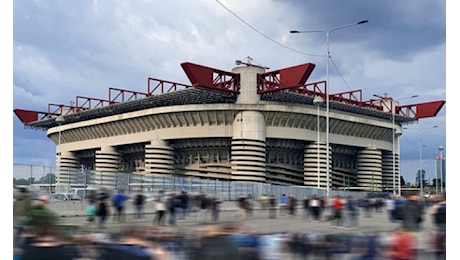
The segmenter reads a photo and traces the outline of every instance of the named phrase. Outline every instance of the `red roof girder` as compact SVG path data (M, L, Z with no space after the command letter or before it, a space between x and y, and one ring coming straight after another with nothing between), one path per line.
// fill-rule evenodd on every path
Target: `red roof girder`
M34 111L30 110L18 109L14 109L13 111L21 122L24 124L26 124L40 120L47 119L51 118L51 115L47 112Z
M424 118L435 117L439 112L442 108L444 106L445 102L444 100L437 100L439 101L435 101L413 104L396 107L398 108L396 110L398 114L401 114L408 117L412 117L418 119Z
M89 97L77 96L76 99L76 110L73 112L78 112L84 110L92 109L94 108L103 107L106 105L110 105L114 103L109 100L100 99L96 98Z
M202 87L216 90L226 92L238 94L240 85L239 78L240 80L240 75L235 73L225 71L192 63L188 62L185 62L180 64L184 71L191 82L192 86L197 87Z
M168 93L173 91L177 91L180 88L188 88L191 86L179 83L168 81L158 79L149 77L148 80L148 84L147 82L148 87L147 91L146 96L151 96L155 94L159 95L161 94ZM156 85L151 84L155 81Z
M330 100L335 100L333 101L341 102L354 105L361 107L364 105L362 98L362 90L351 90L353 91L349 91L338 93L330 94Z
M257 93L260 94L279 91L287 89L293 89L298 88L304 85L307 80L310 76L316 65L312 63L306 63L281 69L263 73L258 74L258 80Z
M121 102L136 100L141 96L140 98L144 98L148 96L148 94L147 93L129 90L116 88L111 87L110 89L109 87L109 100L108 98L109 105L115 104Z
M325 101L326 99L326 90L327 86L326 81L318 81L320 82L316 82L305 84L297 88L291 89L289 89L289 91L295 93L304 94L312 96L321 96Z
M64 115L72 113L75 113L80 111L87 110L86 108L74 106L70 105L70 106L62 104L54 104L50 103L49 105L48 103L48 113L50 116L49 118L53 117L50 115Z

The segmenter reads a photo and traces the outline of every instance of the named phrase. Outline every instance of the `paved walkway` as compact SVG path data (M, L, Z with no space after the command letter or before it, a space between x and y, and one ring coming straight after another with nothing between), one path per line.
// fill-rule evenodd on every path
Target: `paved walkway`
M262 233L297 232L300 233L318 233L322 234L333 233L372 233L376 232L381 235L385 236L389 235L400 226L400 222L391 222L386 211L378 212L372 212L370 218L361 212L358 219L359 227L355 229L351 229L340 227L334 227L330 221L315 221L302 218L302 211L299 207L295 216L281 215L277 212L276 218L271 220L268 216L268 211L257 208L254 212L253 216L242 219L239 215L235 202L224 202L222 205L219 219L216 223L232 223L236 225L246 227L250 230ZM92 230L98 232L112 232L116 233L129 227L146 226L151 226L155 215L152 207L146 207L145 219L140 221L134 219L133 210L131 206L127 207L126 222L119 223L113 216L109 217L105 229L99 229L96 227L85 227L84 207L82 204L80 214L62 214L67 212L61 211L63 222L71 226L79 226L86 230ZM191 212L185 219L178 221L176 226L172 226L166 225L166 229L174 231L193 231L203 226L198 223L198 212ZM427 240L434 228L431 221L431 216L425 215L425 220L422 225L422 229L418 234L419 241L418 246L421 249L427 249ZM51 208L57 212L65 207L57 205L50 205ZM210 224L215 223L210 220L210 214L208 214L206 222ZM330 214L327 210L324 214ZM166 224L168 217L166 214Z

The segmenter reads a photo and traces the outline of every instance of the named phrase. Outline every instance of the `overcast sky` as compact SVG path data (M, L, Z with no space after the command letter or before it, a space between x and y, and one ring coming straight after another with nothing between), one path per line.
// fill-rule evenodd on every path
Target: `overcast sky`
M109 86L143 92L147 90L147 78L152 77L180 83L189 84L180 64L186 61L231 72L236 60L241 60L268 67L273 70L308 62L316 63L316 67L307 83L326 79L326 33L290 34L289 30L317 30L324 31L365 20L369 23L332 31L328 36L332 62L329 67L330 93L362 89L364 100L387 94L395 99L401 99L401 105L446 99L446 2L437 0L415 0L393 1L382 0L314 1L275 0L115 1L82 0L74 1L49 0L45 1L13 1L12 31L13 65L13 108L47 111L47 104L70 104L79 96L107 99ZM446 104L435 118L420 119L418 124L407 126L401 138L401 168L406 181L413 182L420 163L430 179L434 176L434 156L439 154L437 147L442 145L446 154ZM13 112L13 163L21 164L55 165L55 145L46 135L45 131L26 129ZM418 98L407 98L414 95Z

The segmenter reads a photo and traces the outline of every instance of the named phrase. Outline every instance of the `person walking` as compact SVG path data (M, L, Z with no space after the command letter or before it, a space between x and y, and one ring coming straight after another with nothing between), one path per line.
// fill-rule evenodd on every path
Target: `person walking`
M206 219L208 212L210 201L209 199L204 192L202 192L198 199L199 207L200 207L198 215L198 223L203 224L206 222Z
M109 215L109 201L110 197L108 193L106 188L102 187L96 196L97 209L98 227L101 228L105 228L105 224Z
M281 194L283 195L279 197L279 202L278 202L280 210L280 215L283 215L287 213L287 198L285 194Z
M342 198L338 195L333 199L332 204L333 219L332 224L334 226L339 227L343 226L343 203Z
M160 190L158 195L154 202L154 205L156 213L153 223L160 226L161 225L165 225L165 221L166 203L166 199L164 195L164 191L162 190Z
M95 224L95 222L97 210L95 203L96 202L92 200L88 200L88 203L85 210L86 220L86 224L91 227Z
M217 222L219 219L220 209L220 205L222 202L221 200L216 197L212 197L211 200L210 206L211 210L212 221L215 222Z
M123 190L118 190L118 191L113 197L113 207L115 208L116 212L116 214L114 214L114 218L117 218L118 222L125 222L126 219L125 214L125 203L127 199L127 197L124 193Z
M272 195L274 194L270 195L269 200L269 218L272 219L276 218L276 199L274 195Z
M309 196L305 196L303 200L302 199L303 213L303 219L307 219L308 221L309 217L310 209L309 205L310 201L310 197Z
M348 224L347 225L348 228L357 228L358 226L358 214L359 216L358 209L358 204L356 200L351 197L353 196L348 196L346 201L347 221Z
M423 220L423 205L419 200L418 196L414 191L408 195L407 200L404 204L401 209L401 214L402 220L401 224L403 229L407 231L414 232L418 232L420 229L420 225Z
M322 204L320 198L317 197L317 195L313 195L313 196L309 201L309 207L311 210L311 214L313 217L314 221L319 221L321 217Z
M19 191L19 192L15 199L13 203L13 223L14 227L20 226L24 223L27 213L31 208L32 207L31 198L28 192L27 188L21 187L20 186Z
M186 191L183 190L178 197L180 213L179 215L179 219L184 220L186 216L189 209L189 197Z
M444 193L440 196L440 200L431 207L430 211L433 223L435 227L433 234L431 238L432 243L436 259L445 259L446 255L446 194Z
M135 219L139 221L143 219L144 219L144 209L145 201L146 199L144 194L143 193L142 189L139 189L133 200L134 207L135 211Z
M168 197L166 201L166 205L168 212L168 224L172 226L175 226L176 224L176 206L178 206L178 203L177 196L175 193L171 193Z
M13 248L19 250L21 237L24 231L28 214L32 207L31 198L29 194L27 189L23 187L19 187L19 192L15 199L13 203Z
M391 222L395 222L396 220L396 214L395 199L394 197L390 197L386 199L386 208L389 219Z

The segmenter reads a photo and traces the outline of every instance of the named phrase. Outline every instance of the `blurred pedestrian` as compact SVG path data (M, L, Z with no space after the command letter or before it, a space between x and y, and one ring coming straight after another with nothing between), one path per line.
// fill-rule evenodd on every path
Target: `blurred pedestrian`
M32 207L31 198L26 187L19 187L19 192L15 199L13 203L13 223L14 227L24 224L25 218L27 214L27 213L31 208Z
M276 203L276 199L274 195L272 193L269 198L269 218L272 219L276 218L276 210L277 206Z
M293 216L295 216L295 212L297 201L295 197L291 195L291 196L288 197L287 201L287 205L288 215Z
M113 217L119 221L117 222L125 222L126 218L125 215L125 211L126 201L128 198L126 194L125 195L123 190L118 190L116 194L114 195L113 196L113 206L115 209L115 213Z
M308 221L309 217L310 209L309 205L310 201L310 197L309 196L305 196L303 200L302 199L303 213L303 219L307 219Z
M219 218L220 208L220 204L223 202L216 197L212 197L211 200L211 212L212 220L215 222L217 222Z
M401 229L396 230L390 239L389 245L385 254L385 256L392 260L415 260L417 253L416 249L417 247L417 239L415 235L407 230Z
M423 206L419 199L418 195L414 191L408 194L406 202L401 206L402 227L404 230L409 231L416 232L420 230L420 225L423 220Z
M435 225L438 230L445 231L446 229L446 195L447 194L443 193L440 198L438 202L434 204L430 210L430 211L432 218L433 224Z
M346 202L347 222L348 223L347 227L352 228L357 228L358 226L358 220L359 212L358 203L352 196L348 196Z
M247 216L247 211L248 213L247 207L248 205L247 198L246 196L242 194L239 198L238 201L239 212L239 216L241 219L245 219Z
M179 203L178 202L177 197L175 193L171 193L168 197L166 201L166 207L168 211L168 224L172 226L175 226L176 224L176 207L177 207Z
M98 225L99 228L105 228L105 224L109 215L110 211L109 206L109 201L110 197L108 193L106 188L102 187L103 188L100 188L97 195L96 196Z
M144 219L144 209L145 201L146 199L144 194L143 193L142 189L139 189L137 193L135 195L133 201L135 213L135 219L139 220Z
M153 223L157 225L165 225L166 202L166 199L163 190L160 190L158 195L156 199L154 201L154 205L156 213Z
M86 223L88 226L92 226L94 225L96 221L97 209L95 203L96 205L96 202L92 200L89 200L85 210L86 216Z
M278 202L280 211L280 215L282 215L286 214L287 210L287 198L285 194L281 194L283 195L279 197L279 201Z
M446 255L446 195L447 194L443 193L440 198L438 202L434 204L430 210L431 215L434 226L435 224L435 229L431 237L432 248L433 248L435 253L436 259L445 259Z
M396 221L396 210L395 201L394 197L388 197L386 201L386 208L389 219L392 222Z
M332 225L335 226L339 227L343 226L343 207L344 209L342 198L338 195L333 199L332 204L332 208L333 216Z
M309 206L311 210L312 216L315 221L319 221L321 217L322 204L321 199L316 196L318 195L313 195L313 196L309 201Z
M179 211L180 209L179 219L185 219L186 216L189 209L189 196L186 191L181 191L180 195L178 196L179 204Z
M204 192L201 192L201 194L198 199L199 207L198 219L198 223L203 224L207 221L206 220L208 212L210 206L210 202L208 197L207 196Z

